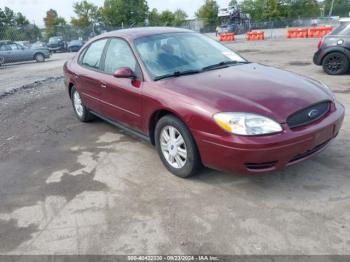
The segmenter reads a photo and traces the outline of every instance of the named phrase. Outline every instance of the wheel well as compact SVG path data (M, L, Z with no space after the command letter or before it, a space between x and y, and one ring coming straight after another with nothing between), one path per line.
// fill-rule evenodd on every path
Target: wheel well
M154 135L155 133L155 129L156 125L159 120L160 119L166 115L172 115L178 117L177 115L170 111L163 109L161 110L159 110L153 113L150 119L149 124L149 135L152 145L155 145L155 139Z
M34 55L34 60L35 58L38 54L42 54L40 55L45 56L42 52L36 52Z
M71 97L71 91L74 85L73 83L69 83L68 87L69 95L70 99Z
M322 59L321 60L321 65L323 65L324 60L326 56L332 53L340 53L344 55L350 63L350 56L346 53L340 50L332 50L323 55Z

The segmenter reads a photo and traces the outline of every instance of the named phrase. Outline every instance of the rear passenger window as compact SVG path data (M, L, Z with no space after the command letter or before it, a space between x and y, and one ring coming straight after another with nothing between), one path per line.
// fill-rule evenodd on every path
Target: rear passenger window
M99 69L101 61L104 48L107 41L107 39L103 39L95 42L90 45L84 55L82 62L83 65L94 69Z
M112 39L109 44L106 53L104 69L105 72L109 74L113 74L118 68L124 67L128 67L133 70L137 75L138 73L138 68L136 60L127 42L123 40L119 39Z

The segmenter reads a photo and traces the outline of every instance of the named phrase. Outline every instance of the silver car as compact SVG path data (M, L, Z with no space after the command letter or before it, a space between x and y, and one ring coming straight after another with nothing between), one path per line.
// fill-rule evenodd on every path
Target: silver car
M38 62L43 62L51 56L50 51L46 48L29 48L14 42L8 41L0 41L0 65L8 63L12 63L26 61L30 61L34 60Z

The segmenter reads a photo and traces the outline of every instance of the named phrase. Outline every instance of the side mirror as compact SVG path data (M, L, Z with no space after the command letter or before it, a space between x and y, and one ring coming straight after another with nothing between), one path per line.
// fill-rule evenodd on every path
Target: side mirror
M136 76L132 70L128 67L120 67L122 68L118 68L113 75L114 77L119 78L126 78L135 79L136 77Z

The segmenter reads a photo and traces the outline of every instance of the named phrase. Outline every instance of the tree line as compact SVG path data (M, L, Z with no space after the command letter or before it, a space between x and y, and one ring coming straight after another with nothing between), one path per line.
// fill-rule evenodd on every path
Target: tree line
M0 39L12 39L15 34L16 36L16 40L26 40L33 41L37 39L41 34L40 29L35 25L30 23L26 17L20 12L16 13L8 7L6 7L3 9L0 8ZM20 31L17 29L21 29Z
M98 6L87 0L74 2L73 9L75 16L68 21L59 15L56 10L52 9L48 10L43 20L45 27L45 34L46 38L59 34L68 36L72 38L79 34L88 37L92 33L97 34L101 28L115 29L125 27L150 26L181 26L188 17L185 11L179 9L173 12L169 10L165 10L161 12L154 8L150 9L146 0L105 0L103 6ZM229 6L239 7L244 12L249 14L253 22L268 21L280 21L288 19L303 18L316 18L322 15L348 16L350 9L350 0L324 0L321 2L317 0L231 0ZM0 39L9 39L14 30L22 29L16 35L17 40L32 40L38 38L41 33L39 29L36 25L30 23L26 17L21 13L16 13L6 6L3 10L0 7ZM215 0L203 0L203 5L199 8L195 14L197 18L203 21L205 27L211 27L219 25L220 22L218 16L219 6ZM332 1L334 1L332 9Z
M330 12L331 8L332 0L325 0L321 2L317 0L243 0L240 5L243 12L249 13L251 17L254 22L267 21L280 21L288 19L303 18L317 18L321 16L349 16L350 8L350 0L334 0L333 10Z

